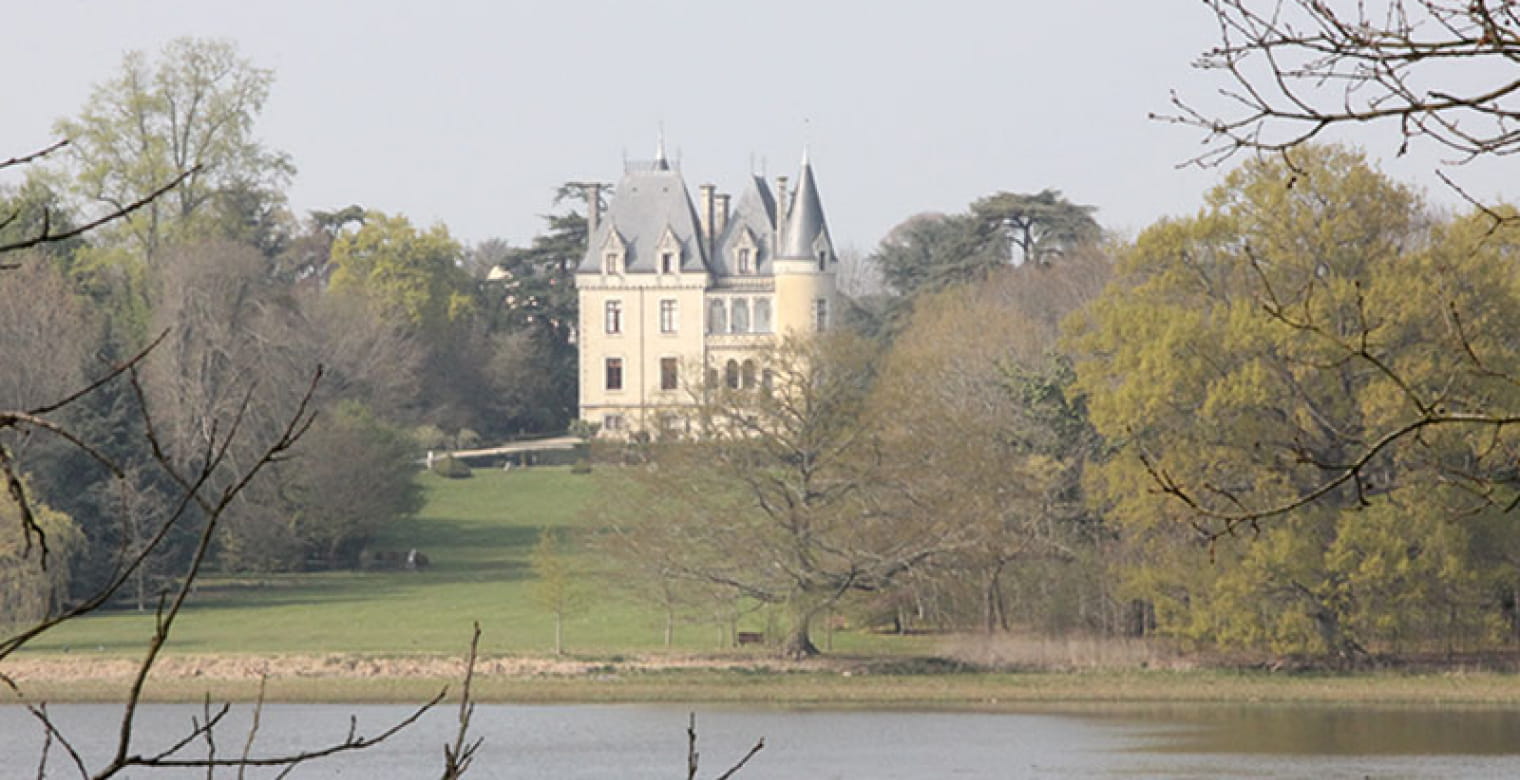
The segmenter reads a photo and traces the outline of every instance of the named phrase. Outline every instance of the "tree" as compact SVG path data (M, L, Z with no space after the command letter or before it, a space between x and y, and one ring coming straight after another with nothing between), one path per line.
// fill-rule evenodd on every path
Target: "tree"
M1048 189L1034 195L1000 192L975 201L967 214L919 214L891 229L870 258L886 287L899 298L882 303L863 296L849 312L865 332L891 335L900 329L916 297L965 284L980 282L999 269L1011 265L1050 265L1056 257L1082 254L1093 246L1102 233L1091 215L1093 208L1070 203L1057 191Z
M500 411L507 426L521 430L545 431L562 429L575 415L578 393L577 348L573 340L578 316L578 299L574 281L575 269L587 251L588 224L584 214L574 209L546 216L547 231L535 236L529 248L513 248L500 241L483 242L473 253L485 279L482 286L490 314L489 327L492 334L491 383L496 398L511 398ZM577 201L584 203L594 189L573 181L559 187L554 204ZM605 186L600 190L604 197L611 189Z
M563 625L565 617L579 607L583 597L583 592L577 583L558 531L552 528L543 528L530 558L530 566L537 579L534 590L534 597L540 606L549 611L554 616L554 651L556 655L564 655Z
M60 396L82 383L90 366L100 336L99 325L85 299L76 294L68 280L48 258L35 250L17 254L19 267L0 273L0 365L29 368L0 371L0 399L26 409Z
M357 567L360 552L375 533L392 524L413 516L422 506L421 488L414 481L413 445L404 433L380 420L361 403L351 400L337 403L314 424L281 477L294 533L305 548L308 558L316 558L333 567Z
M889 289L906 298L963 283L979 281L994 268L1004 264L1007 256L995 244L986 222L969 215L919 214L906 220L889 231L872 257Z
M1215 164L1243 150L1290 152L1342 123L1395 122L1404 138L1400 153L1413 141L1426 140L1459 153L1461 160L1514 151L1520 143L1510 126L1520 117L1520 80L1514 77L1511 65L1520 48L1520 11L1507 1L1395 0L1339 6L1317 0L1293 0L1258 9L1246 0L1211 0L1209 6L1219 21L1220 44L1202 55L1196 67L1225 74L1228 85L1220 90L1229 108L1204 108L1174 96L1178 114L1161 118L1206 129L1211 148L1198 160Z
M1363 645L1356 626L1377 622L1398 599L1371 600L1352 586L1371 546L1352 532L1368 513L1420 510L1451 521L1501 511L1516 495L1511 466L1520 442L1495 410L1518 408L1515 356L1502 339L1520 324L1520 304L1509 261L1516 236L1511 229L1486 230L1472 219L1436 222L1409 190L1374 172L1360 155L1338 147L1305 147L1293 162L1254 160L1229 175L1197 217L1153 225L1121 260L1117 281L1091 309L1076 336L1079 381L1098 429L1129 452L1104 464L1097 483L1130 538L1148 552L1131 585L1157 601L1158 619L1172 631L1202 638L1317 650L1350 658ZM1483 565L1479 549L1458 541L1428 546L1407 536L1401 567L1435 566L1438 549L1449 572ZM1257 533L1258 544L1226 555L1226 564L1212 574L1196 570L1196 546L1248 529Z
M652 443L650 466L630 470L631 483L621 491L628 503L601 520L614 529L639 526L621 537L646 546L628 553L670 562L670 573L680 578L732 588L744 597L783 608L791 622L781 652L797 658L818 653L809 633L815 619L851 593L876 592L890 587L895 579L957 542L954 519L905 511L912 499L911 487L892 482L881 467L877 434L864 411L876 360L874 349L860 338L839 332L818 341L790 339L757 358L754 386L690 388L708 401L701 408L697 441Z
M933 594L945 594L935 609L944 622L954 625L978 623L986 630L1007 629L1014 611L1021 622L1064 628L1082 616L1102 628L1107 610L1096 584L1104 577L1094 560L1097 520L1084 506L1080 484L1085 462L1099 454L1101 444L1087 423L1084 409L1068 390L1073 378L1069 359L1058 350L1059 318L1095 297L1105 277L1074 262L1051 267L1032 265L1000 269L983 282L921 296L906 327L892 343L871 399L871 414L880 420L883 457L893 468L892 480L912 485L919 511L955 518L970 538L965 547L941 558L914 578L914 603L933 605ZM1007 605L1010 591L1031 594L1011 608ZM1068 598L1055 594L1098 590L1099 596Z
M425 231L418 231L405 216L368 212L359 230L339 234L333 243L331 288L334 293L354 292L361 295L378 306L385 316L396 318L428 337L437 338L450 325L469 315L473 308L470 279L461 267L462 249L441 223Z
M1073 204L1063 197L1059 191L1047 189L1035 194L997 193L978 200L971 207L972 214L1006 238L1009 248L1007 259L1017 265L1030 264L1049 264L1056 258L1083 244L1096 241L1100 236L1100 228L1091 215L1097 208Z
M163 594L151 637L123 700L121 718L111 755L100 760L93 775L68 734L53 721L44 704L26 704L48 738L37 762L37 776L47 776L50 759L60 754L72 758L81 775L108 778L130 769L205 768L209 776L218 767L280 766L287 771L309 761L377 745L417 720L444 697L442 693L379 735L362 736L351 727L346 739L317 749L282 755L251 755L252 734L240 757L217 756L212 746L204 758L185 754L186 747L203 741L210 747L227 707L213 713L208 700L205 720L193 724L184 738L163 750L145 753L134 739L143 689L203 568L222 516L263 469L282 458L311 423L308 406L319 370L284 424L244 470L230 465L226 455L240 436L245 407L234 410L224 426L214 426L198 461L183 469L165 454L137 373L146 356L164 341L162 336L146 348L113 365L85 384L24 408L10 405L11 400L0 401L0 475L8 490L0 505L0 579L5 579L3 631L0 635L0 662L62 624L96 611L112 599L175 532L189 531L195 540L175 587ZM71 551L83 542L68 517L49 509L33 495L24 478L28 464L14 446L15 437L55 437L121 482L128 480L128 468L112 456L113 442L100 440L90 431L70 424L67 417L76 406L111 387L135 400L142 445L170 488L160 511L152 513L152 527L137 544L119 545L102 581L79 597L64 604L60 583L68 578ZM124 218L163 195L160 188L79 228L55 232L46 219L26 237L0 245L0 253L67 242L91 229ZM468 768L480 743L466 741L470 721L469 682L477 644L472 640L457 739L445 752L445 777L458 777ZM63 146L58 144L38 153L0 162L0 168L30 163ZM0 681L24 701L24 688L0 670ZM21 265L0 262L0 271L13 272ZM20 363L22 371L37 367Z
M180 38L167 43L156 63L141 52L127 53L118 76L97 86L79 118L59 120L55 130L67 139L75 192L82 198L121 211L147 193L161 192L119 225L144 258L152 259L170 235L216 237L221 228L244 230L242 217L262 213L284 201L281 189L295 170L286 154L270 151L257 141L252 130L269 92L274 75L240 57L232 42ZM160 190L167 183L177 183L170 191Z
M84 541L83 536L69 517L39 502L26 503L13 491L19 488L23 497L27 494L25 484L16 481L11 491L0 497L0 631L10 631L43 621L60 613L67 603L71 572ZM46 562L40 552L45 542L48 554ZM23 521L22 511L32 516ZM33 524L36 529L29 529L27 523Z

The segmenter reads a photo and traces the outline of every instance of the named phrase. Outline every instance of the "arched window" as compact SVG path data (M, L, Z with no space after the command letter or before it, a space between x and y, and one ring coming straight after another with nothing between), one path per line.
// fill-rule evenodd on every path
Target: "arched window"
M772 329L771 303L768 297L755 298L753 311L754 333L770 333Z
M747 300L737 298L732 300L731 307L731 332L736 333L746 333L750 331L749 312Z
M761 385L762 391L768 395L772 391L774 384L774 373L771 369L766 369L762 372L761 381Z
M740 369L737 361L730 359L725 366L725 385L731 389L738 389L740 385Z
M727 332L727 319L723 300L713 299L709 305L708 328L709 333L717 334Z
M756 379L756 363L752 360L746 360L742 365L742 386L745 390L754 388Z

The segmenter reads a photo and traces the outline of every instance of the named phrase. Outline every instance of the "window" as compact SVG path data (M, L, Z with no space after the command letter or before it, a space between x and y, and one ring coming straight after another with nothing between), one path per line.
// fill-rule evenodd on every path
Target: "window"
M820 298L815 300L814 309L815 329L820 332L826 330L828 323L828 303L827 299Z
M731 303L731 310L730 329L732 333L744 333L749 332L749 313L747 301L744 299L734 299Z
M603 423L602 428L606 431L620 431L625 428L624 417L619 414L608 414L603 416Z
M708 324L708 332L716 334L727 332L727 319L723 300L712 300L709 305Z
M608 300L605 304L605 332L609 334L621 334L622 307L620 300Z
M753 389L755 385L756 375L756 363L752 360L747 360L742 364L741 375L743 389Z
M737 251L737 271L741 274L748 274L753 273L752 251L748 248L742 248Z
M623 387L623 363L621 358L610 358L605 359L605 389L610 391L615 390L621 390Z
M763 297L754 299L753 310L753 316L754 332L761 333L770 333L772 328L771 303L769 299Z
M604 256L604 272L611 274L621 272L620 254L617 252L607 252Z
M660 388L663 390L674 390L678 388L679 380L678 359L673 357L665 357L660 359Z
M827 250L821 249L818 252L818 271L827 271L828 255Z
M729 359L725 365L724 378L726 386L731 389L738 389L740 385L740 369L738 364L735 360Z
M661 273L668 274L675 272L674 252L664 252L660 254L661 262Z
M677 332L677 301L673 299L664 299L660 301L659 316L659 331L664 334L673 334Z

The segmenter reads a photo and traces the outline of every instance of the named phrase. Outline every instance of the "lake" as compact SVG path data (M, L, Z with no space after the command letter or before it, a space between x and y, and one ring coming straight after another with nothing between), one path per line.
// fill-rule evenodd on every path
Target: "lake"
M767 745L736 778L742 780L863 778L1178 777L1520 777L1520 709L1484 709L1168 704L1032 708L1024 712L892 711L607 705L547 706L479 705L473 733L486 739L470 778L685 778L687 712L696 710L702 778L717 777L763 736ZM439 776L443 743L451 741L457 709L440 708L392 740L364 752L303 764L290 777L426 778ZM267 704L252 755L318 747L344 739L353 715L361 735L374 734L411 711L398 705ZM119 723L119 709L100 704L57 704L48 710L93 768L108 754ZM0 777L34 777L43 735L37 723L22 707L0 706ZM185 735L200 706L154 704L141 709L137 753L150 753ZM251 706L235 705L217 739L217 755L239 755L246 738ZM78 776L55 745L49 777ZM205 777L205 771L167 773L134 770L129 777ZM274 778L276 770L249 770L247 777ZM236 777L235 769L216 776Z

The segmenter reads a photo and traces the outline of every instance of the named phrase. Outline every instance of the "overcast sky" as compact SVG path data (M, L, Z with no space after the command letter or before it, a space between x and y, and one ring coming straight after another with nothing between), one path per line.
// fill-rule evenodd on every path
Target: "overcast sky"
M45 146L56 118L79 113L93 85L114 75L126 50L156 51L178 36L228 38L257 65L274 69L277 79L257 130L265 144L291 154L299 170L289 195L298 213L356 203L430 224L441 221L467 243L495 236L525 244L538 229L556 185L567 180L617 180L625 158L651 158L660 126L691 187L710 181L733 191L752 166L770 175L794 175L804 146L808 147L837 245L869 251L893 225L918 212L960 210L985 193L1059 188L1073 201L1095 206L1102 225L1131 235L1162 216L1192 214L1220 171L1175 168L1199 150L1199 132L1146 119L1148 112L1167 110L1170 89L1205 100L1220 84L1188 67L1215 40L1214 20L1199 0L975 0L836 2L825 0L567 2L368 0L345 3L316 0L52 0L9 4L0 58L0 159ZM1354 136L1397 177L1425 186L1436 201L1455 201L1434 179L1435 154L1392 161L1395 143L1385 136ZM1504 164L1486 161L1459 172L1473 194L1502 196Z

